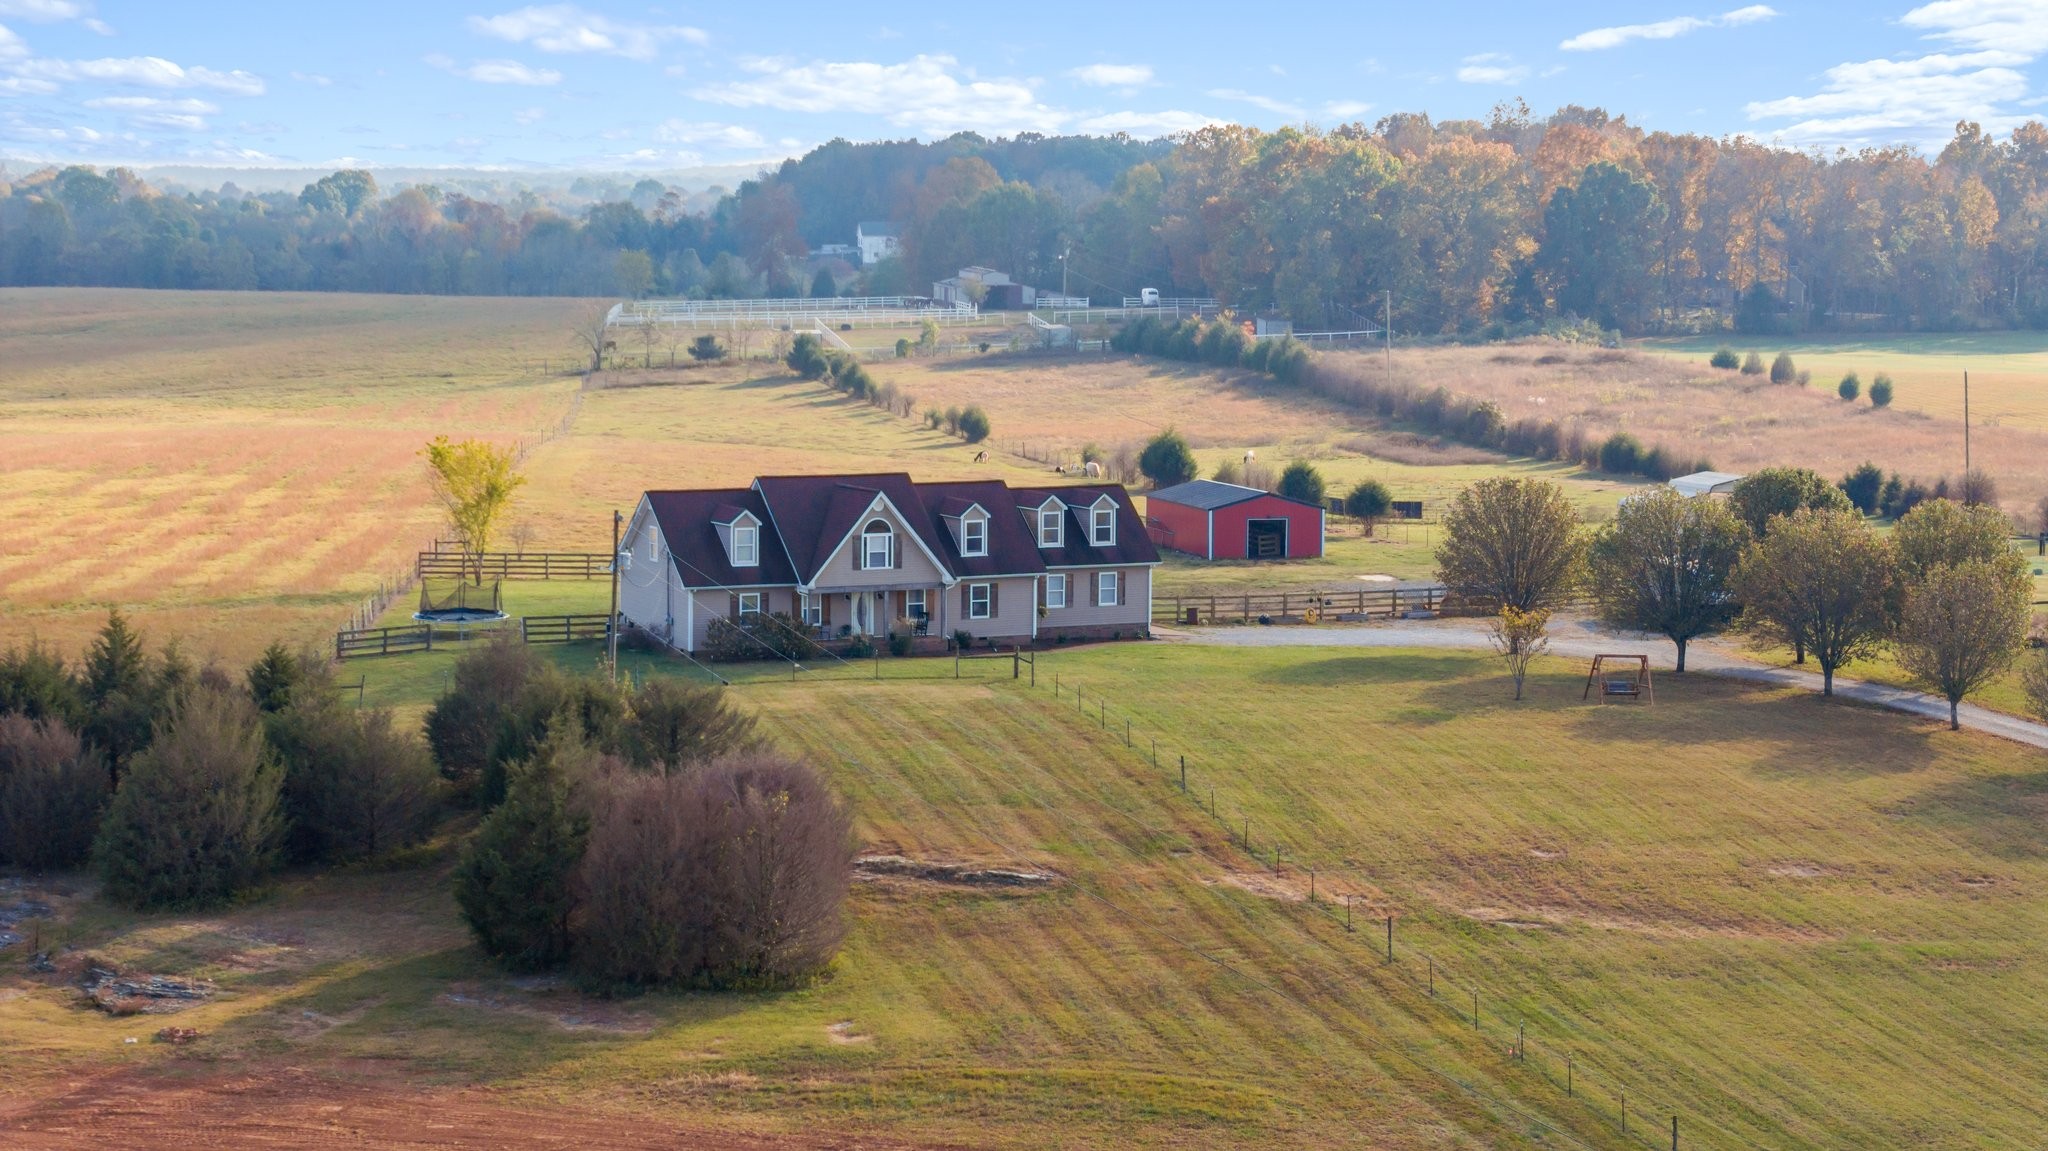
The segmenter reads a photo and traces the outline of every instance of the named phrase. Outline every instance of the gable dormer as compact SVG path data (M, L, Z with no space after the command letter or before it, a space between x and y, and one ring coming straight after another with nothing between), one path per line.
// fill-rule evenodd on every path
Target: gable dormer
M1037 546L1040 550L1065 547L1065 520L1066 506L1057 496L1048 496L1045 501L1033 508L1022 509Z
M728 505L714 511L714 523L729 564L735 568L754 568L761 565L761 521L750 511Z
M956 506L947 508L941 513L962 557L984 557L989 554L991 525L989 512L978 503L969 502L964 507Z
M1105 492L1089 506L1086 520L1089 545L1095 547L1114 547L1116 543L1117 502Z

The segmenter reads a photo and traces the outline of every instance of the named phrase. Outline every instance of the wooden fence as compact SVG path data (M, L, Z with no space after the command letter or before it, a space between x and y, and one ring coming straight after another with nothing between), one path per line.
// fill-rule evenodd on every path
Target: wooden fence
M336 632L335 652L337 660L420 651L431 651L433 646L432 627L425 624L398 627L347 629Z
M477 578L480 571L482 577L506 580L609 579L611 557L604 553L566 552L544 553L539 552L523 553L491 552L467 555L460 552L431 551L417 553L415 578Z
M1158 624L1230 622L1253 622L1262 617L1291 620L1305 618L1312 610L1317 617L1328 622L1347 617L1395 617L1411 611L1442 612L1456 608L1441 585L1407 588L1364 588L1353 590L1317 590L1244 593L1236 595L1154 595L1151 621Z
M522 617L520 621L522 640L528 644L563 643L581 640L605 640L609 638L611 617L605 613Z

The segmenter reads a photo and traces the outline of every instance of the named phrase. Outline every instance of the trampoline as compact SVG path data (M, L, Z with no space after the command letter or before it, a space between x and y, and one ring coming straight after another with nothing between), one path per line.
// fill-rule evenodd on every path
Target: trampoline
M419 609L413 616L415 620L431 624L465 625L503 621L508 618L502 607L499 581L473 584L457 580L430 580L422 582Z

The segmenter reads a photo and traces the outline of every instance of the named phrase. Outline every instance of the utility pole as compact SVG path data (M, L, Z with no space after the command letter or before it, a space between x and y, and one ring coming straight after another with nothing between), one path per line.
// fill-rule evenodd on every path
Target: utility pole
M1963 406L1965 438L1965 469L1964 482L1966 489L1970 482L1971 458L1970 428L1969 391L1968 374L1966 370L1963 374Z
M1393 371L1391 357L1391 291L1385 291L1384 336L1387 383L1390 390L1393 383Z
M1071 245L1067 245L1059 257L1062 267L1062 297L1069 295L1068 288L1068 257L1071 252Z
M616 684L618 676L616 659L618 647L619 549L622 518L620 512L614 509L613 542L610 566L611 570L611 607L608 619L608 660L612 681Z

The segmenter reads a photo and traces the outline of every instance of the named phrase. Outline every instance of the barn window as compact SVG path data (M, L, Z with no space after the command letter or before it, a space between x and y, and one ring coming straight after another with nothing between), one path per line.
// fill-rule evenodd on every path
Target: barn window
M1039 546L1043 548L1063 547L1063 513L1057 504L1040 508L1038 515L1038 526Z
M961 549L963 556L987 556L987 520L985 516L971 515L961 519L962 537Z
M749 567L756 566L758 562L758 526L746 523L739 523L732 528L732 558L734 567Z
M895 539L893 531L885 520L876 519L867 524L863 532L863 567L867 569L885 569L895 567Z
M1097 603L1102 606L1114 606L1118 605L1119 573L1114 571L1105 571L1097 573L1098 585Z
M1096 546L1113 546L1115 542L1115 505L1105 504L1096 506L1092 511L1091 532L1091 543Z

